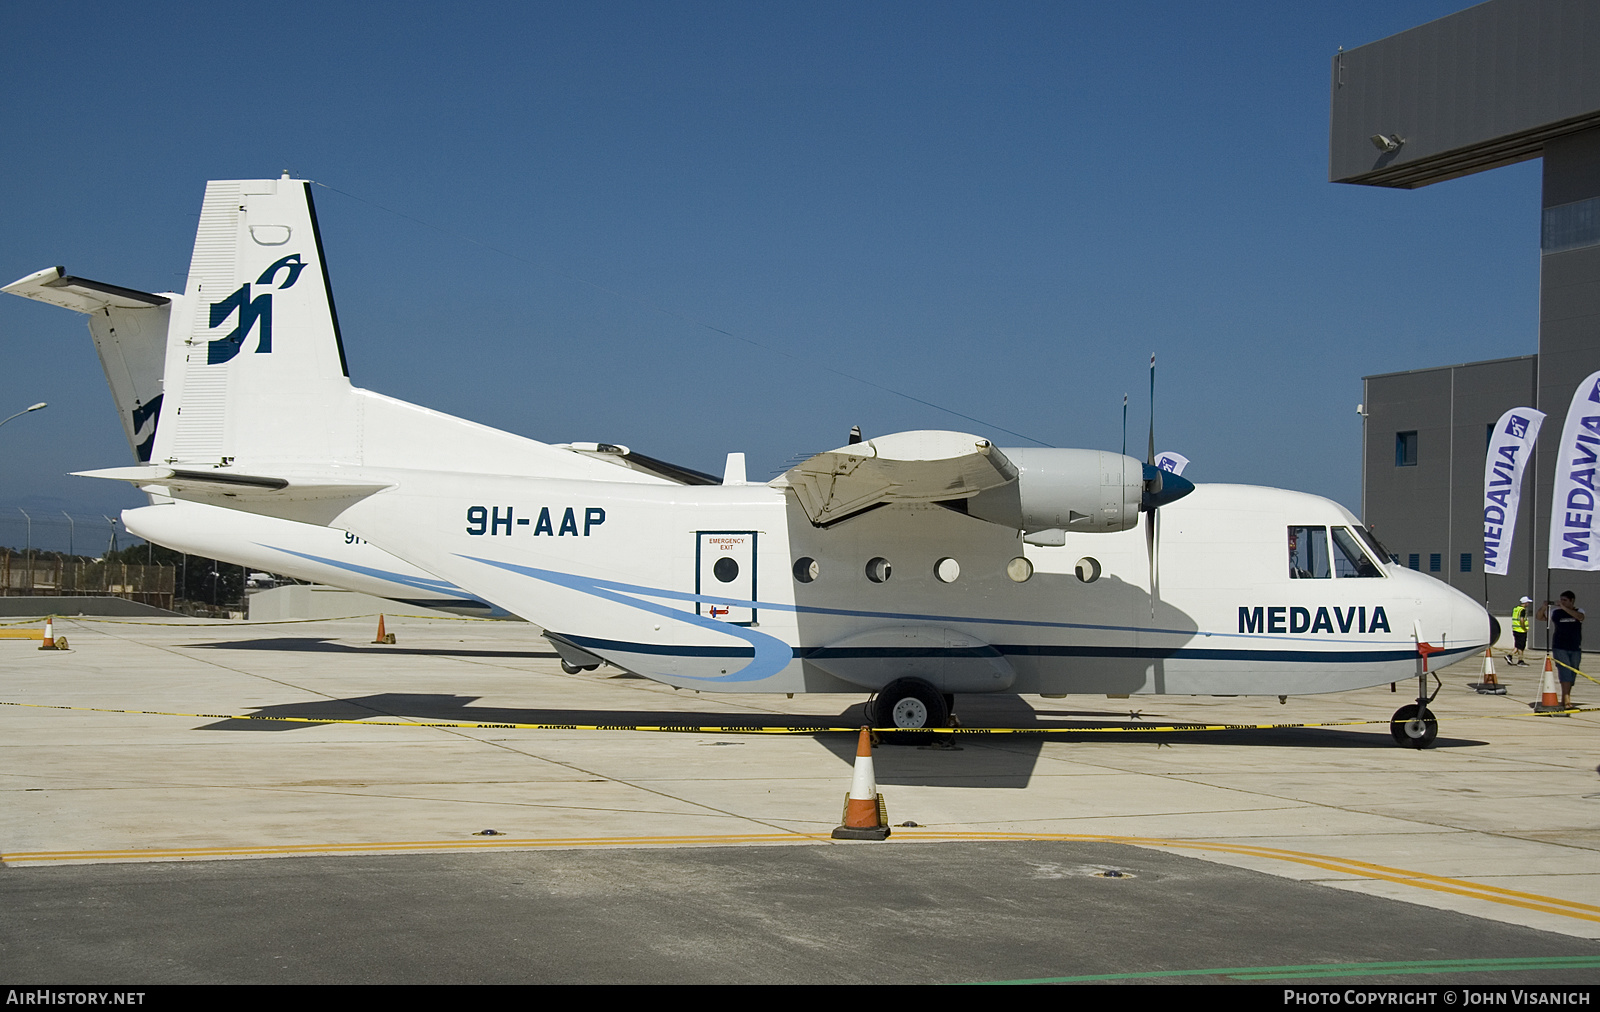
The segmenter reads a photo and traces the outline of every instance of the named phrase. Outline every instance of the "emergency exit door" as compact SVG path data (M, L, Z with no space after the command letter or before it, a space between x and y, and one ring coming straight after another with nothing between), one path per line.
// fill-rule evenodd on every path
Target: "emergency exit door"
M695 594L716 601L696 600L697 614L738 625L750 625L756 621L756 610L753 606L757 593L756 554L757 532L702 531L697 534ZM751 602L751 606L741 605L746 601Z

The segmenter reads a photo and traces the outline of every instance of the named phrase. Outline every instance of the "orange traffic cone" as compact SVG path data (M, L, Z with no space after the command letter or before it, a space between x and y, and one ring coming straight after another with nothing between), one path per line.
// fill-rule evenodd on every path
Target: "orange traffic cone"
M869 727L862 725L859 736L852 787L847 796L841 825L832 831L833 839L884 840L890 835L885 806L881 795L876 792Z
M374 644L394 644L396 641L394 634L388 634L385 630L385 623L383 614L380 613L378 627Z
M1551 656L1547 653L1542 679L1541 700L1533 706L1535 711L1553 711L1561 709L1559 691L1556 674Z
M53 633L53 616L47 616L44 632L43 632L40 650L54 650L58 649L58 645Z
M1505 694L1506 688L1498 683L1493 654L1492 644L1485 652L1482 668L1482 678L1481 682L1473 686L1479 694Z

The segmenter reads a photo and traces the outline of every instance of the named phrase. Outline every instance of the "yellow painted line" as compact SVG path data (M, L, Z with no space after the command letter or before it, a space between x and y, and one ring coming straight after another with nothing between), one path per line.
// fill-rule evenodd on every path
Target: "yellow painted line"
M557 849L683 846L735 846L757 844L833 843L824 833L778 833L623 837L529 838L490 837L477 839L262 846L23 852L0 854L0 862L11 866L65 862L172 861L199 859L464 851L484 849ZM1102 842L1203 852L1217 851L1302 865L1365 879L1374 879L1533 911L1600 923L1600 906L1358 860L1276 848L1212 841L1111 835L1026 832L949 831L897 827L889 842L914 843L988 841L1002 842L1043 841Z
M1072 834L954 832L917 834L917 840L943 839L952 840L1048 840L1110 842L1139 846L1224 852L1294 863L1364 878L1370 878L1600 923L1600 906L1470 882L1465 880L1385 866L1362 861L1281 849L1210 841Z
M28 630L0 629L0 639L42 640L44 634L42 630L32 629Z

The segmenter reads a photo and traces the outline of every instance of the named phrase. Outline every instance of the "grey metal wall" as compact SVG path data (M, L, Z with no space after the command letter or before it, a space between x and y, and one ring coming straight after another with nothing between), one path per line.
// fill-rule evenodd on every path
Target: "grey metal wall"
M1487 587L1491 612L1504 615L1532 585L1533 542L1545 532L1525 487L1508 576L1484 577L1481 495L1489 426L1508 408L1531 405L1536 394L1537 356L1520 357L1364 377L1363 520L1404 566L1415 553L1421 570L1482 601ZM1396 466L1396 434L1417 431L1416 466ZM1441 555L1441 572L1428 572L1432 554ZM1471 555L1471 573L1460 572L1460 556Z
M1565 416L1578 383L1600 368L1600 133L1600 129L1556 140L1545 147L1542 202L1545 220L1541 257L1539 405L1548 414L1536 461L1537 497L1543 511L1549 512L1557 461L1553 448L1557 445ZM1577 592L1579 605L1600 612L1600 574L1557 570L1550 574L1550 598L1569 588ZM1547 562L1547 545L1543 536L1538 547L1539 566ZM1542 584L1533 596L1539 601L1546 597ZM1579 220L1574 228L1570 221L1575 212Z
M1600 124L1600 4L1590 0L1494 0L1335 56L1332 64L1329 180L1411 188L1538 156L1549 138ZM1397 152L1381 153L1370 140L1374 134L1397 135L1405 140Z
M1335 56L1331 81L1330 178L1335 181L1411 188L1530 158L1543 156L1539 354L1536 359L1505 360L1367 378L1367 442L1363 468L1365 517L1403 558L1419 553L1424 571L1431 553L1444 555L1441 577L1478 597L1483 594L1478 510L1485 424L1511 405L1531 403L1548 415L1524 492L1510 578L1490 578L1490 606L1502 615L1524 590L1539 601L1571 588L1583 603L1600 609L1600 574L1545 569L1557 446L1569 403L1580 381L1600 368L1600 3L1595 0L1495 0ZM1418 466L1394 467L1394 433L1418 431ZM1382 152L1372 142L1374 133L1404 139L1396 151ZM1474 550L1476 574L1459 573L1459 555Z

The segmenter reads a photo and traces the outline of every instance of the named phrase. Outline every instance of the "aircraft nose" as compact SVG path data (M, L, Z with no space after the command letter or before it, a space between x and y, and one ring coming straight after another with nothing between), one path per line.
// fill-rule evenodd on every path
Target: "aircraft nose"
M1447 642L1452 645L1470 645L1480 650L1493 641L1493 628L1497 623L1488 613L1483 604L1458 591L1451 589L1453 599L1450 603L1448 614L1449 624Z
M1483 604L1464 593L1427 575L1396 567L1389 571L1403 593L1414 594L1418 606L1419 626L1417 630L1425 641L1454 651L1458 649L1474 649L1480 652L1492 641L1491 630L1492 621Z

